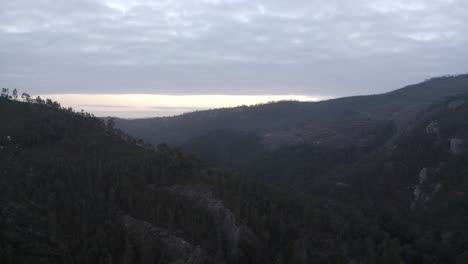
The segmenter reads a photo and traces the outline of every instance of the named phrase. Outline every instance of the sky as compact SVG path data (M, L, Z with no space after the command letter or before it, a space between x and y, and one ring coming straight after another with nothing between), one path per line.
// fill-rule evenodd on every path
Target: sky
M312 100L362 94L371 94L389 91L439 75L468 73L468 1L463 0L200 0L4 0L0 2L0 85L37 95L50 96L78 108L90 109L98 114L113 112L123 116L132 109L133 113L126 116L167 115L192 110L286 99ZM140 96L138 100L127 100L134 102L150 98L155 99L143 107L137 103L125 103L129 95ZM171 103L162 104L160 98L168 99Z
M47 94L40 96L44 98L52 98L58 101L65 106L71 106L76 110L82 109L101 117L111 116L125 118L146 118L162 116L171 116L201 110L205 110L226 107L234 107L242 105L254 105L260 103L264 103L285 100L310 101L317 101L329 99L331 97L320 97L289 95L184 95L148 94Z

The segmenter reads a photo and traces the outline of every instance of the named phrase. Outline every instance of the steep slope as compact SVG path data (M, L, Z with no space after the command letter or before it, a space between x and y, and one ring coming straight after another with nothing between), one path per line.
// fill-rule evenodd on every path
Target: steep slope
M0 263L7 263L331 263L347 263L352 262L373 263L377 260L398 263L401 258L399 242L379 228L378 222L346 204L338 205L316 203L245 179L205 167L196 160L164 145L154 149L122 134L89 115L75 113L41 103L22 103L0 98L0 117L2 121L0 128Z
M382 224L382 228L386 229L401 240L414 239L414 245L421 252L438 251L437 257L427 257L424 263L447 263L454 258L459 263L465 263L468 259L468 233L466 227L468 223L468 144L468 96L460 96L450 98L434 106L427 114L422 116L412 129L399 136L393 143L376 155L370 156L354 164L348 171L347 177L342 180L349 184L354 193L362 206L367 205L370 210L381 211L385 218Z

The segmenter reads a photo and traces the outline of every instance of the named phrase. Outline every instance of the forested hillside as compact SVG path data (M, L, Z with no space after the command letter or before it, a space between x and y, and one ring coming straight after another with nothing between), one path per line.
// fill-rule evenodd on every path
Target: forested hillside
M259 179L302 194L310 200L321 205L346 206L364 214L399 243L400 257L407 263L465 263L468 259L468 237L466 231L468 215L468 162L466 152L468 106L466 99L468 92L468 75L435 78L385 94L345 98L315 103L282 102L256 106L197 112L176 117L160 118L149 120L117 120L117 124L131 133L144 136L149 140L174 139L173 143L180 144L183 150L196 155L211 165L237 172L250 178Z
M377 220L347 205L322 204L204 166L199 161L165 145L161 145L154 149L122 134L90 115L61 109L58 104L39 102L24 103L0 98L0 111L2 125L0 129L0 263L348 263L353 261L364 263L398 263L402 257L400 242L388 232L380 228Z
M468 259L468 161L466 141L468 137L468 96L449 96L418 112L411 124L402 130L386 122L365 129L364 134L375 134L374 144L331 144L293 145L258 153L259 134L226 129L210 132L203 141L208 140L210 148L217 151L216 158L208 164L165 144L154 147L114 129L112 120L105 122L86 113L76 113L49 100L31 100L27 103L0 97L0 263L302 263L465 263ZM278 179L278 186L304 187L302 192L294 192L264 184L251 178L254 173L291 176ZM243 173L230 173L218 167L232 168ZM204 148L195 140L186 146ZM284 185L284 180L291 180L291 185ZM232 140L224 141L226 134Z
M280 102L254 106L245 106L196 112L173 117L129 120L115 119L116 126L130 134L155 144L162 143L179 146L186 152L195 154L210 164L298 191L310 194L328 194L330 188L342 182L341 177L357 162L380 151L400 136L409 131L426 116L430 114L430 108L445 101L449 97L468 93L468 74L463 75L438 77L388 93L375 95L341 98L319 102Z
M416 246L426 253L430 251L439 257L425 257L422 263L464 263L468 261L468 189L468 159L466 143L468 139L468 96L463 96L451 97L427 110L409 131L400 135L378 152L368 156L349 167L343 182L349 185L348 193L354 193L361 207L367 207L371 210L380 211L383 216L382 228L389 230L403 242L412 236Z

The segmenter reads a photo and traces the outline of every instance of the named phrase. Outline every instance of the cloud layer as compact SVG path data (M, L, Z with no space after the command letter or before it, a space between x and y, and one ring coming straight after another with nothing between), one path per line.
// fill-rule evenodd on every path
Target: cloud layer
M295 94L334 96L381 92L435 75L468 72L468 2L464 0L394 0L362 1L340 0L257 0L69 0L65 1L43 0L0 1L0 85L29 89L33 93L133 93L198 94Z

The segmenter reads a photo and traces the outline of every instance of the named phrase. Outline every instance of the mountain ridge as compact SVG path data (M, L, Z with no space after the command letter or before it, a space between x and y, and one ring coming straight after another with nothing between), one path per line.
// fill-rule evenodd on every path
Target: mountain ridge
M353 111L363 117L369 117L380 120L393 120L398 129L403 129L417 113L432 104L442 101L444 97L451 96L468 92L468 74L455 76L434 78L418 84L408 86L388 93L380 94L339 98L316 102L282 102L252 106L243 106L193 112L172 117L167 117L131 120L115 119L117 127L133 135L144 139L153 144L166 143L178 145L182 144L191 137L201 135L211 130L229 128L249 132L257 132L263 134L268 131L285 131L289 128L300 127L311 123L321 126L327 125L324 119L341 118L342 113L346 111Z

